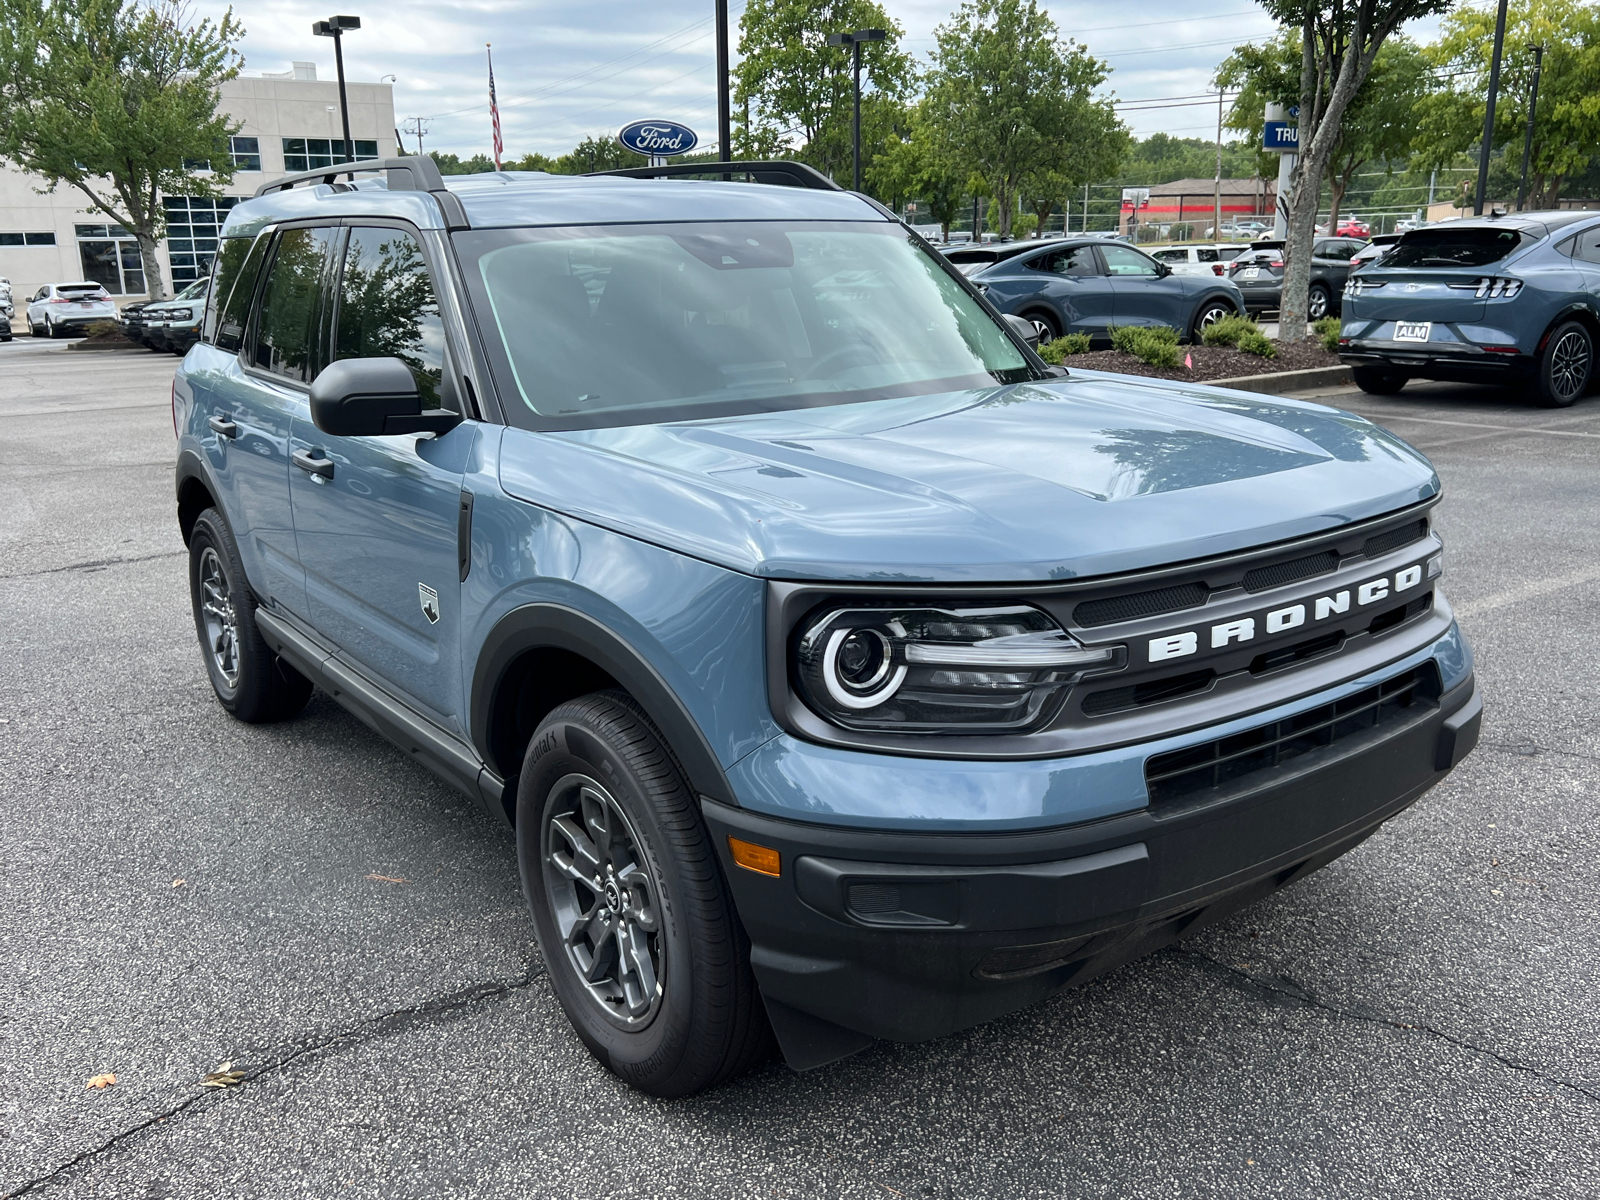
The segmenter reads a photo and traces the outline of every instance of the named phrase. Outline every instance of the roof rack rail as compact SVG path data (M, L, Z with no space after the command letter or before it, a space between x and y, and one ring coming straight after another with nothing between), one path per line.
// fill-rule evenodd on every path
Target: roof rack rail
M432 195L438 201L448 229L454 230L470 228L459 198L447 190L436 162L430 156L407 156L387 159L352 162L290 174L259 186L253 194L257 198L270 193L289 190L298 184L315 183L334 184L340 175L346 175L353 181L356 174L383 171L386 175L386 187L392 191L421 191Z
M640 179L687 177L748 177L745 181L770 185L798 187L819 190L843 191L839 185L807 164L783 160L756 160L700 163L683 163L595 172L590 176L610 176Z

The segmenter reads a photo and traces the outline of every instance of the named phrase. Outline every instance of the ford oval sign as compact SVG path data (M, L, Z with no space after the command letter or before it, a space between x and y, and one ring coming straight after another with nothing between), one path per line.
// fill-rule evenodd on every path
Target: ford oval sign
M641 120L627 125L617 135L618 142L627 149L646 156L664 157L689 153L696 147L698 139L694 131L683 125L674 122L661 120Z

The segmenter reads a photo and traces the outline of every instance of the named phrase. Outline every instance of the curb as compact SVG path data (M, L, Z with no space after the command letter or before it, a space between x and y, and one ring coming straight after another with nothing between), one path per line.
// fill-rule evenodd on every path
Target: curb
M1339 365L1208 381L1207 385L1254 393L1279 394L1293 391L1349 384L1354 380L1348 365Z
M71 352L96 352L130 350L141 350L146 349L141 344L130 341L123 343L91 343L84 341L79 341L67 345L64 349Z

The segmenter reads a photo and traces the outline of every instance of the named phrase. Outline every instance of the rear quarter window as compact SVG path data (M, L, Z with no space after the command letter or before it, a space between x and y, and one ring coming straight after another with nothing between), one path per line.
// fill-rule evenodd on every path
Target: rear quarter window
M1386 266L1401 268L1446 268L1477 267L1500 261L1530 240L1518 230L1477 227L1464 229L1428 229L1407 233L1386 257Z

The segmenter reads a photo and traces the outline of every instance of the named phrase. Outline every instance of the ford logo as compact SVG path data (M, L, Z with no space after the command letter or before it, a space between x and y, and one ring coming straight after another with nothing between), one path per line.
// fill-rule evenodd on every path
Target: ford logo
M686 154L694 150L698 140L694 131L683 125L674 122L661 120L640 120L621 128L616 139L626 149L648 156L666 156Z

